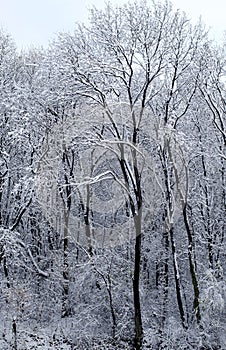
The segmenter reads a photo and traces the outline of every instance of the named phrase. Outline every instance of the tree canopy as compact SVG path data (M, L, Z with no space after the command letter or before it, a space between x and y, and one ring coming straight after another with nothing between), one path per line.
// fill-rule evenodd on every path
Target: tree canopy
M197 349L202 350L226 348L225 327L225 160L225 48L216 46L209 38L202 23L193 26L184 13L174 10L170 2L128 2L122 6L107 4L104 10L91 9L89 26L77 24L73 33L60 33L47 50L35 49L18 54L11 37L1 30L0 37L0 242L1 304L0 343L2 349L23 349L32 348L71 349Z

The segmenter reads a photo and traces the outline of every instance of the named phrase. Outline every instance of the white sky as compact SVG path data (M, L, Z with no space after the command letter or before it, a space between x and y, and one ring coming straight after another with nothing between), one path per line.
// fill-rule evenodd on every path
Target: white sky
M55 33L62 31L73 31L75 21L86 21L88 17L88 8L94 4L97 8L101 8L105 5L105 0L0 0L0 26L12 35L19 49L34 46L47 46L49 41L54 38ZM185 11L190 17L196 21L201 14L203 19L208 27L212 27L214 36L217 40L221 40L223 36L223 32L226 28L226 0L172 0L175 9L179 8ZM111 0L112 3L123 4L127 0Z

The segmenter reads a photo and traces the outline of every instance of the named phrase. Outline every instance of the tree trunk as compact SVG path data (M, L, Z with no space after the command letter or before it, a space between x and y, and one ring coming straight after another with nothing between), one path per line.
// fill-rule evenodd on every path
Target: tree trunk
M139 286L140 280L140 273L141 251L141 239L142 237L141 232L142 216L142 212L141 207L137 214L134 218L135 230L136 234L135 251L135 258L134 269L133 284L134 306L135 331L135 337L134 341L135 347L136 350L140 350L142 346L143 334L142 319L141 315L140 294Z
M200 323L201 319L200 309L199 302L199 291L198 280L196 274L195 268L195 264L193 260L193 243L192 236L187 216L187 205L185 204L183 211L183 215L185 226L187 232L188 238L188 252L190 271L194 294L193 308L195 312L197 321L197 323Z
M62 317L66 317L69 316L69 303L68 299L69 293L69 272L68 253L68 236L69 232L68 231L69 217L69 213L65 213L65 210L64 212L64 233L63 252L63 282L62 301Z
M163 291L163 311L162 322L162 326L163 328L167 317L167 306L168 300L169 282L169 237L168 232L164 232L163 236L164 242L164 253L165 255L164 260L163 277L164 279L163 284L164 282Z
M186 328L187 328L185 317L185 315L182 298L182 291L181 289L180 274L177 259L176 251L176 247L174 239L174 235L173 228L172 226L170 229L170 237L173 260L174 276L175 277L176 291L177 300L180 316L182 323L183 327Z

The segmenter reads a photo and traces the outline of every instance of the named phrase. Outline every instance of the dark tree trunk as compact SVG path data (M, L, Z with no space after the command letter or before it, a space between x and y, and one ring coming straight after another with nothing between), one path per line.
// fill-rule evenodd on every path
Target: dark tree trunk
M69 272L68 253L68 242L69 244L68 236L69 232L68 231L68 227L69 221L68 223L69 217L69 213L65 213L64 224L64 232L63 251L63 282L62 301L62 317L66 317L69 316L69 299L68 301L69 293Z
M170 237L171 245L173 260L174 275L176 288L176 292L178 307L182 324L184 328L187 328L185 317L184 306L183 308L182 291L180 279L180 274L177 260L176 253L176 247L174 239L174 235L173 228L172 226L170 229Z
M189 263L190 271L192 282L194 294L193 308L195 312L197 321L197 323L200 323L201 319L200 309L199 302L199 289L198 280L196 275L195 264L193 260L193 243L191 231L188 220L187 215L187 205L185 204L183 211L183 216L188 238L188 251Z
M142 236L141 231L142 217L142 213L141 208L138 213L134 218L136 236L135 247L135 258L134 269L133 284L134 306L135 329L135 337L134 341L135 345L135 349L137 350L141 349L143 337L143 333L142 320L141 314L140 295L140 291L139 287L140 281L140 274L141 252L141 240Z

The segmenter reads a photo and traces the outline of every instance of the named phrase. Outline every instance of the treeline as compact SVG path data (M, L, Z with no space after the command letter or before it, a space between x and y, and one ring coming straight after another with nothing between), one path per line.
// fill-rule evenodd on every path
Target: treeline
M117 8L109 4L103 11L92 9L89 26L77 25L73 34L60 33L47 50L33 49L19 54L10 36L1 30L0 37L0 235L1 313L0 337L2 349L28 349L40 346L56 349L66 346L70 349L203 349L226 349L225 324L225 183L225 49L210 41L202 23L193 26L184 14L179 11L175 12L169 2L148 4L135 2Z

